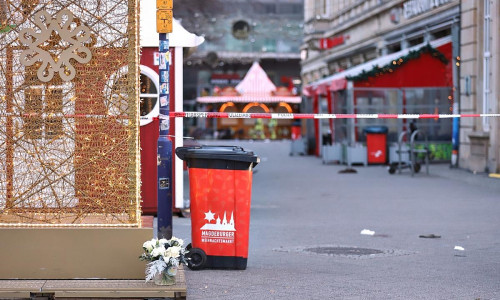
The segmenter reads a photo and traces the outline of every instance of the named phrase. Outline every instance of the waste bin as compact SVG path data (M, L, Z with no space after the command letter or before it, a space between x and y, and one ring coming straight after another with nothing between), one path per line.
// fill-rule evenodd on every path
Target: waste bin
M381 164L386 163L387 157L386 149L387 147L387 138L388 128L385 126L371 126L365 128L364 131L366 135L367 155L368 164Z
M237 146L210 146L205 145L196 147L178 147L175 152L179 158L186 161L189 175L191 210L192 242L188 249L188 268L195 270L206 268L245 269L247 265L252 177L252 169L261 161L254 153Z
M304 155L306 150L305 151L305 146L301 133L301 124L300 120L294 120L291 127L291 137L290 152L290 156L296 155L296 154L300 155Z
M300 120L294 120L291 127L291 137L292 141L297 140L299 140L301 137L301 125Z

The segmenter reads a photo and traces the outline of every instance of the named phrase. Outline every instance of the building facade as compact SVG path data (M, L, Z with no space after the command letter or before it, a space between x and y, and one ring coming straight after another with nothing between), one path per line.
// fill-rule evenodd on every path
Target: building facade
M500 113L499 86L500 81L499 66L499 54L500 43L498 34L500 26L499 20L500 14L500 6L498 1L488 0L461 0L461 66L460 79L461 83L460 96L460 109L462 113ZM496 118L471 118L461 120L460 131L459 166L475 172L491 172L496 173L500 172L500 120Z
M305 8L304 43L302 47L302 74L306 85L327 76L381 56L396 52L406 48L446 36L451 36L452 25L458 26L460 17L460 4L458 0L441 0L437 1L425 0L368 0L364 1L354 0L345 1L341 0L305 0Z
M403 0L391 1L383 0L349 1L305 0L304 42L301 49L303 83L309 93L310 110L322 112L335 112L335 103L332 110L321 109L322 105L326 107L329 97L336 98L332 81L344 74L352 76L356 68L363 69L363 65L376 64L388 57L401 53L405 55L427 44L433 46L446 57L447 63L443 76L450 78L445 84L428 82L420 87L413 85L414 92L424 94L414 108L427 106L428 111L416 109L414 113L498 113L498 101L495 96L498 77L498 43L496 35L498 31L498 5L495 1L465 0ZM498 124L495 118L466 118L436 125L431 122L423 123L421 127L431 135L440 126L436 140L447 140L451 146L443 149L450 154L443 157L464 168L480 172L497 172L499 151L498 142ZM321 143L322 134L330 127L335 131L336 125L311 125L316 136L310 133L310 139L316 139L316 144ZM431 88L449 88L449 93L442 91L442 99L426 92ZM435 72L429 68L428 72L421 70L414 76L407 74L407 78L422 76L430 78ZM403 92L402 100L406 103L405 85L409 83L404 78L405 84L397 88ZM449 54L442 44L447 39L452 43ZM397 126L399 131L407 130L408 126L404 123ZM408 107L402 107L397 113L410 113ZM432 99L441 100L432 111ZM387 113L383 109L379 112L373 107L371 113ZM370 82L369 71L365 68L363 72ZM363 84L354 82L354 91ZM395 74L403 76L404 72L394 70ZM443 100L449 99L448 106ZM314 96L319 99L316 105ZM386 83L385 90L390 85Z
M406 0L391 1L385 0L348 1L306 0L305 9L304 42L301 49L303 84L317 90L327 77L353 69L358 66L379 60L391 54L445 38L451 38L451 66L444 76L452 76L449 111L442 109L433 111L444 114L449 113L475 114L499 112L498 88L499 74L499 47L498 34L500 10L498 2L490 0ZM454 120L449 135L452 145L451 164L476 172L498 172L500 168L499 118L463 118ZM434 73L430 69L426 77Z

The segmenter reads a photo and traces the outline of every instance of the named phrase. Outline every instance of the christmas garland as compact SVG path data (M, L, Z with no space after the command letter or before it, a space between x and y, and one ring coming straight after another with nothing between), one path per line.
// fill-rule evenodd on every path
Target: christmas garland
M427 53L440 60L443 64L447 64L448 60L441 52L434 48L429 44L417 50L410 51L408 54L392 61L388 64L382 67L374 65L372 69L368 71L363 70L359 75L353 76L346 76L346 79L350 81L364 81L371 77L378 76L388 73L391 73L395 70L403 65L407 62L411 60L419 58L423 53Z

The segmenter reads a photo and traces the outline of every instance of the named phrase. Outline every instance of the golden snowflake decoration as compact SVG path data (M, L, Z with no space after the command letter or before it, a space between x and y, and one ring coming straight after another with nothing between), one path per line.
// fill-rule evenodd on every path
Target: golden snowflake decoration
M53 18L47 11L41 11L35 14L35 18L34 22L39 29L39 33L31 28L24 28L20 33L19 39L28 49L24 50L20 57L20 62L25 66L31 66L36 63L40 65L37 72L37 77L43 82L49 82L53 77L55 72L58 72L62 80L69 81L75 77L76 71L70 62L70 58L82 64L88 63L91 59L92 55L89 49L85 45L91 38L90 29L83 25L79 25L79 21L74 21L74 17L70 10L65 9L60 11Z

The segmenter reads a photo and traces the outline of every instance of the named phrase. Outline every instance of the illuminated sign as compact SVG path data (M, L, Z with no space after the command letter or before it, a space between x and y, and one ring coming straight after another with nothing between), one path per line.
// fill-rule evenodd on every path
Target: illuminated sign
M349 36L345 36L341 35L343 36L339 36L331 38L321 38L319 41L319 48L322 49L329 49L335 47L336 47L345 43L345 40L349 38Z
M408 0L403 5L403 14L406 20L424 13L453 1L454 0Z

